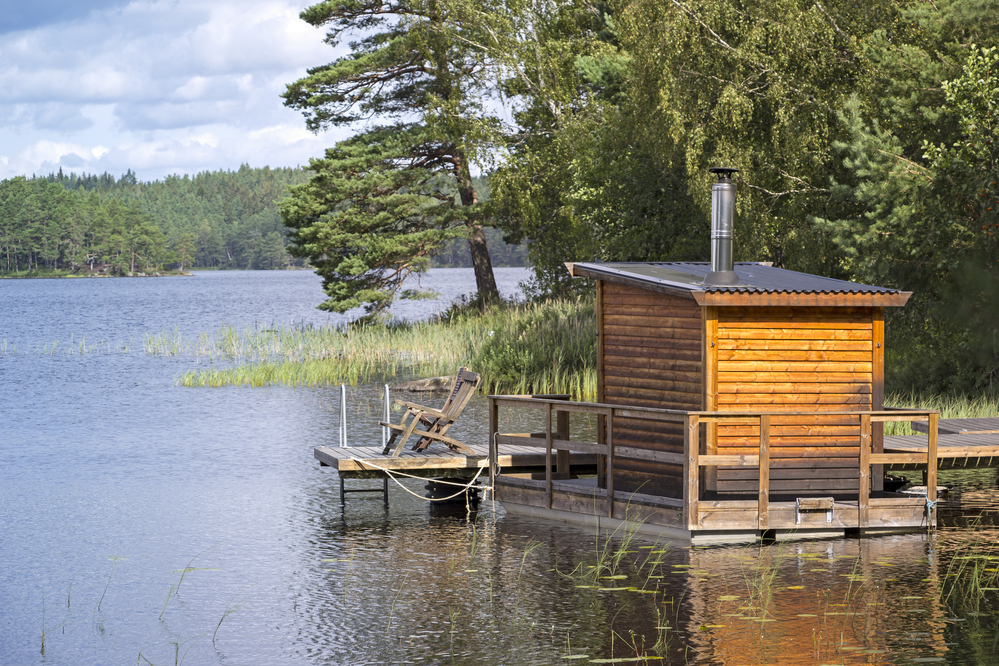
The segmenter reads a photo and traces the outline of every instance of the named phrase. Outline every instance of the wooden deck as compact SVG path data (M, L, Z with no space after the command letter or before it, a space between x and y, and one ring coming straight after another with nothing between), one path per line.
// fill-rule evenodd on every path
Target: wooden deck
M956 469L995 468L999 467L999 418L978 418L974 419L939 419L938 424L938 436L937 447L938 469ZM927 450L927 438L921 434L912 436L884 436L884 453L898 453L925 454ZM925 464L911 463L885 465L887 470L896 471L914 470L925 468ZM912 428L918 432L927 432L926 422L912 422Z
M488 467L488 445L470 445L475 455L466 455L436 444L426 451L416 452L406 447L398 458L382 454L383 446L339 447L315 447L314 456L322 465L333 467L341 477L352 479L386 477L386 470L424 477L443 478L458 477L471 478L482 468ZM547 456L536 447L512 445L500 445L498 463L505 474L544 473ZM573 473L594 473L596 469L596 455L575 454L573 458ZM482 473L488 479L488 471Z
M939 419L938 424L938 431L940 435L950 434L973 435L999 435L999 417L994 418ZM927 424L923 422L913 422L911 425L914 431L927 433ZM999 436L992 439L999 442Z
M937 413L931 410L822 411L821 416L857 420L856 457L840 452L837 463L855 480L851 487L817 487L775 488L770 482L771 468L779 471L780 458L771 450L773 419L788 417L784 412L720 412L688 411L598 403L567 402L524 396L494 396L490 396L490 437L499 445L531 444L546 451L545 474L529 479L510 479L503 473L491 473L495 496L508 511L613 529L623 525L662 536L700 543L738 543L766 538L791 539L822 538L850 533L877 534L936 527ZM613 425L624 419L672 423L684 435L682 452L619 444ZM928 420L931 434L923 439L923 452L888 453L872 451L874 428L878 423ZM928 496L914 497L884 492L871 481L872 472L885 465L920 464L926 468ZM664 494L652 483L649 488L618 487L614 471L627 460L661 462L679 467L681 475L667 479L672 491ZM598 481L584 484L556 473L555 463L564 451L581 451L603 456ZM544 410L547 431L530 437L502 433L499 427L499 408ZM554 427L563 413L592 413L607 424L600 442L579 442ZM752 476L753 488L736 496L721 497L709 484L714 469L735 468ZM704 435L725 425L749 426L744 445L736 454L719 452ZM819 455L805 456L810 461L828 458L820 446Z

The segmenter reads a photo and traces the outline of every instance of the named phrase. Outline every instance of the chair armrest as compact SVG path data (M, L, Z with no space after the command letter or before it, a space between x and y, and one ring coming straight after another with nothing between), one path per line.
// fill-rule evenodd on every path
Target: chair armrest
M421 412L425 415L429 415L438 418L448 418L446 414L437 410L414 403L410 403L402 403L410 410L416 412Z

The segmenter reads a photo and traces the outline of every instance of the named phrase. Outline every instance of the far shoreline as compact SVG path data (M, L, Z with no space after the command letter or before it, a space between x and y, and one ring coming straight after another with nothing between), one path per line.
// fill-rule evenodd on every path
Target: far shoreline
M63 273L50 272L41 273L12 274L0 273L0 279L16 280L21 279L90 279L121 278L146 278L190 276L194 275L189 271L155 271L150 273L140 272L121 274L106 274L97 272L89 273L75 273L69 272Z

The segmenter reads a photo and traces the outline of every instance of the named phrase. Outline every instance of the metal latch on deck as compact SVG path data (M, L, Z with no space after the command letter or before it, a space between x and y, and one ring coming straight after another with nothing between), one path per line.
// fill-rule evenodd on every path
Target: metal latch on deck
M795 524L801 524L801 515L803 511L826 511L826 522L831 524L833 517L833 512L834 498L829 497L825 498L797 498L796 505Z

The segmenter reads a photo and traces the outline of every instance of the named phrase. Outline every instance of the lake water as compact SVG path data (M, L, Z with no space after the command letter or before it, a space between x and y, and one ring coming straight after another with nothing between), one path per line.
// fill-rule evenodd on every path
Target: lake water
M341 319L313 309L322 299L319 278L308 272L218 272L180 279L0 280L0 664L598 664L651 654L670 664L998 664L999 599L996 474L991 470L941 474L942 482L957 486L940 511L944 525L937 533L753 547L698 548L615 537L608 544L586 529L509 516L486 500L478 512L430 510L419 481L391 487L387 510L378 495L352 495L342 510L335 473L315 463L312 447L337 443L336 388L189 389L176 386L176 378L204 360L144 354L142 336L176 329L191 337L227 325L241 327L336 323ZM397 315L423 317L474 288L470 269L439 269L424 277L423 284L443 294L440 303L399 303ZM374 385L351 388L348 418L354 442L379 441L380 388ZM474 439L485 432L486 411L479 397L463 418L461 436ZM524 269L497 269L502 292L515 296Z

